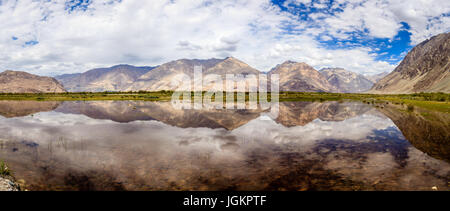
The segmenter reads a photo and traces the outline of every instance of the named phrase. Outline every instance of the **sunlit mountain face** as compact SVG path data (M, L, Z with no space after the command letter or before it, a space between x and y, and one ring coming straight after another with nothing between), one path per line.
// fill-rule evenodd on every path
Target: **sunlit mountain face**
M336 0L279 0L209 1L205 0L197 1L183 0L179 1L159 0L150 2L113 0L105 2L84 0L57 1L8 0L0 2L0 26L3 30L0 36L0 70L20 70L39 75L53 76L72 73L80 73L94 68L109 67L120 64L129 64L139 66L155 66L182 58L195 59L225 58L232 55L260 71L267 72L276 65L288 60L307 63L317 69L338 67L361 74L374 74L392 71L412 47L434 35L449 31L450 2L443 0L380 1L376 0L362 1Z
M33 190L429 190L433 186L446 191L450 172L448 141L450 135L445 113L430 113L427 119L415 114L397 111L399 105L386 105L382 108L356 102L282 102L279 106L279 116L275 119L268 118L267 110L172 110L170 102L94 101L90 102L66 102L60 103L42 102L20 105L4 102L2 106L16 108L0 117L0 158L10 164L17 178L25 181L24 187Z

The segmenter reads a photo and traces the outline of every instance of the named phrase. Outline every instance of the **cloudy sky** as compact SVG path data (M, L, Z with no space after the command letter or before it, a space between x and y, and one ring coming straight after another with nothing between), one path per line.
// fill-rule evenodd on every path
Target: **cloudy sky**
M6 69L19 70L42 75L56 75L66 73L83 72L92 68L109 66L126 63L136 65L154 66L173 60L183 58L222 58L228 56L233 56L262 71L268 71L277 64L290 60L308 63L318 69L325 67L343 67L349 70L365 74L370 74L393 70L408 51L415 45L436 34L450 31L450 1L444 0L263 0L68 0L0 0L0 72Z

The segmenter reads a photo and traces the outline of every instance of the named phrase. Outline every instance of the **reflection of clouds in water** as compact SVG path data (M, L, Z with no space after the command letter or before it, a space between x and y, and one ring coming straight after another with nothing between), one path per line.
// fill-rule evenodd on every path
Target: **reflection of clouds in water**
M367 136L372 134L374 130L381 130L390 127L395 127L394 123L389 119L371 115L363 115L341 121L324 121L317 119L304 126L297 126L288 128L273 121L262 121L258 119L254 120L243 126L233 131L233 133L245 135L251 135L255 138L262 139L262 140L267 139L274 140L278 143L287 143L291 142L302 143L312 143L315 141L325 139L335 139L358 140L365 139Z
M318 119L304 126L291 127L289 128L270 120L255 119L243 126L232 131L228 131L224 129L194 128L179 128L155 121L137 121L124 124L106 120L91 119L83 115L65 114L53 112L44 112L31 117L3 119L3 134L18 140L32 140L42 145L57 140L61 137L70 142L83 141L88 145L105 146L119 146L124 149L138 150L152 154L150 156L161 159L181 153L210 153L210 159L220 163L224 159L232 158L236 160L245 159L246 154L256 148L265 148L264 151L269 151L270 146L285 143L293 143L306 149L311 147L318 141L325 139L331 139L362 140L375 130L390 127L394 124L390 120L370 115L364 115L338 122L326 122ZM116 152L104 151L99 151L95 154L108 154L108 157L114 157Z
M31 140L44 146L52 142L57 142L61 138L70 142L84 142L88 145L87 150L111 158L115 156L121 156L128 152L109 151L99 147L106 146L112 148L120 148L126 151L130 151L134 152L139 151L145 152L145 156L156 157L163 159L180 153L185 154L189 152L211 152L220 151L213 155L217 157L230 156L226 152L231 148L236 152L236 146L232 147L228 146L232 142L236 142L236 138L224 129L194 128L187 128L185 129L167 125L163 123L155 121L137 121L125 124L114 122L110 120L99 120L89 118L83 115L65 114L53 112L40 113L31 117L3 119L0 128L1 133L0 137L18 141L19 140ZM63 156L71 157L70 150L61 154ZM109 161L119 161L124 157L120 157Z
M324 121L317 119L303 126L286 127L272 120L257 118L234 130L202 128L180 128L155 121L136 121L129 123L119 123L108 120L91 119L83 115L67 114L52 112L47 112L21 118L0 119L0 138L9 138L16 141L27 140L38 143L40 148L47 146L63 137L69 143L65 150L52 150L53 156L64 161L64 168L71 166L86 170L110 167L121 174L139 175L144 180L160 178L156 183L163 183L167 180L172 181L181 181L192 175L208 175L213 171L221 172L219 177L230 178L240 177L258 179L258 174L264 174L263 168L287 173L291 169L279 164L287 153L313 152L301 159L313 160L320 159L319 166L354 180L383 185L385 180L394 181L404 187L409 187L408 185L420 183L421 178L438 184L439 179L423 173L432 169L446 168L435 174L442 176L449 172L448 165L431 158L411 147L406 167L400 167L394 156L383 148L355 153L338 147L328 152L329 148L321 148L320 154L313 151L315 146L328 140L345 140L349 145L365 144L380 139L382 131L396 135L401 134L391 120L380 115L365 114L341 121ZM83 143L83 147L75 147L77 142ZM164 172L159 176L155 176L155 172ZM387 138L394 137L387 134ZM41 150L41 157L45 153ZM425 160L427 164L420 162Z
M35 134L38 139L45 139L45 137L57 136L66 137L77 137L81 136L87 139L93 138L96 139L109 137L113 139L124 138L130 141L144 140L148 138L153 139L157 137L162 140L182 142L185 146L197 143L197 147L201 144L210 144L215 142L219 144L238 143L251 140L265 143L274 141L277 143L283 143L294 142L298 144L312 143L319 140L331 139L361 140L372 134L376 130L380 130L396 126L389 119L371 115L363 115L340 121L324 121L317 119L304 126L286 127L273 121L260 118L255 119L240 127L232 131L221 129L197 128L179 128L155 121L139 121L123 124L114 122L110 120L101 120L89 118L83 115L65 114L54 112L46 112L22 118L1 119L5 123L2 127L4 132L13 136L25 136ZM23 133L24 128L30 129L27 133Z
M399 167L391 154L383 152L368 153L364 158L365 162L361 162L361 160L357 160L352 156L345 154L349 152L338 151L329 154L326 159L326 168L339 172L340 174L347 175L351 176L353 180L361 181L365 181L369 183L373 184L377 182L388 178L392 176L392 172Z
M450 165L442 161L433 158L418 150L411 146L408 146L408 156L406 166L402 167L395 160L394 156L388 152L378 152L368 153L361 159L357 160L346 152L342 151L337 151L329 154L324 161L327 169L333 170L340 174L345 175L356 181L362 181L379 189L384 190L430 190L434 186L439 187L440 190L448 189L447 183L450 177Z
M65 114L57 112L41 112L43 113L34 114L33 116L29 116L20 118L11 118L14 119L21 120L25 123L37 123L42 124L48 126L57 126L84 125L90 125L103 123L108 122L112 122L110 123L114 122L110 120L99 120L93 119L83 115L71 114Z

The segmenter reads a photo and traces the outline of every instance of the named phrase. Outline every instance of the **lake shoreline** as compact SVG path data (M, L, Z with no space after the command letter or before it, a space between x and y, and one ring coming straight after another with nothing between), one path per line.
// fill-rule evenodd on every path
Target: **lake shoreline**
M313 102L317 101L321 102L328 101L354 100L372 104L388 103L399 104L409 106L415 106L442 112L450 113L450 94L446 93L426 93L404 94L377 94L355 93L325 93L303 92L287 92L281 91L278 96L280 102L291 101L306 101ZM10 100L15 101L164 101L168 101L172 100L173 91L164 91L154 92L140 91L138 92L80 92L74 93L70 92L64 93L0 93L0 101ZM249 95L248 91L245 95L245 100L249 101ZM271 101L271 95L269 92L267 96L267 101ZM228 93L223 93L224 100ZM237 98L235 92L235 102Z

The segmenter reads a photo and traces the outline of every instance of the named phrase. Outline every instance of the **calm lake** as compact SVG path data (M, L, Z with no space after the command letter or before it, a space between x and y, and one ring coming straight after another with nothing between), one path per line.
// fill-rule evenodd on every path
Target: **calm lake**
M436 190L450 190L450 118L448 113L421 110L407 111L400 105L389 104L377 106L354 102L281 102L279 106L279 116L275 119L270 118L265 110L177 110L168 102L115 101L58 102L19 101L0 101L0 160L4 160L11 168L16 178L29 190Z

